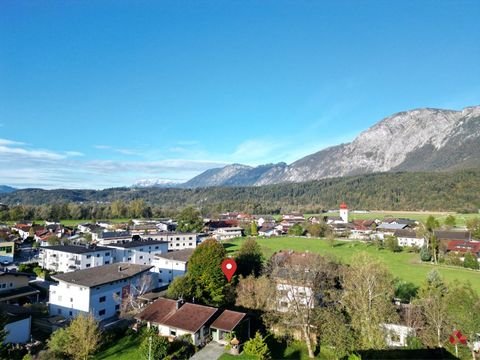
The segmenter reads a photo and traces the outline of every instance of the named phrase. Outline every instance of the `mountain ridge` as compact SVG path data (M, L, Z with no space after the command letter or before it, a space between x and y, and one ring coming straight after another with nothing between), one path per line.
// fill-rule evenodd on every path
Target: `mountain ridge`
M480 106L470 106L459 110L440 109L428 107L398 112L384 118L362 132L351 142L332 146L306 156L288 165L284 163L264 165L254 167L238 164L228 165L222 168L210 169L178 186L189 188L216 186L257 186L281 183L310 181L341 176L351 176L378 172L401 171L432 171L455 170L480 166Z

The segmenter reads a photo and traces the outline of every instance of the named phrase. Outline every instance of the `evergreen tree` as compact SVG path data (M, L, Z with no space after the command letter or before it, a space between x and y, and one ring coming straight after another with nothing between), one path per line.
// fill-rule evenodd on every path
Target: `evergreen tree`
M254 337L246 342L243 349L244 354L254 357L260 360L267 360L271 358L270 351L266 342L262 335L258 331Z

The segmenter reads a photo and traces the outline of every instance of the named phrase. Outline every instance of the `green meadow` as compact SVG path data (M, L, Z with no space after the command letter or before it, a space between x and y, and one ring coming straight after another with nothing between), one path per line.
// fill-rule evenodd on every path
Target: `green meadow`
M262 249L265 258L269 258L274 252L281 250L308 251L331 257L343 263L349 263L355 255L360 252L366 252L386 265L394 276L417 285L421 285L430 271L434 269L440 273L447 283L451 283L461 281L469 281L472 285L474 289L480 293L480 271L476 271L462 268L439 265L435 265L428 263L422 263L418 253L411 253L406 251L395 253L385 249L380 250L372 244L366 244L361 242L347 241L336 241L333 247L328 244L324 239L318 238L294 237L276 237L272 238L258 238L256 239ZM224 244L229 253L234 253L245 239L234 239Z

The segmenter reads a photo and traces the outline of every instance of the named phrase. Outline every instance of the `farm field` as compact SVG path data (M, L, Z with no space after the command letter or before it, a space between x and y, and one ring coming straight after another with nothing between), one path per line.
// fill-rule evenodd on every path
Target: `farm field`
M363 251L378 259L386 265L394 276L417 285L421 285L430 271L435 269L440 273L447 283L458 281L469 281L474 289L480 293L480 272L468 269L423 263L420 261L419 254L406 252L394 253L388 250L380 250L373 245L358 242L348 241L337 241L332 248L324 239L317 238L295 237L276 237L274 238L256 238L263 251L265 258L269 258L275 251L283 250L308 251L330 256L343 263L349 263L355 254ZM234 253L245 239L233 239L225 243L225 247L229 253Z

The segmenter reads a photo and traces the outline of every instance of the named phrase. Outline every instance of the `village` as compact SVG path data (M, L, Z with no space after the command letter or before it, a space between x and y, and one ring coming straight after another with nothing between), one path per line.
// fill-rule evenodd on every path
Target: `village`
M1 225L0 260L2 264L0 288L0 305L7 316L4 344L10 344L10 354L35 354L46 347L50 334L66 327L76 318L90 314L102 331L124 326L139 332L142 327L154 328L157 335L172 341L185 341L193 347L180 356L201 356L202 351L213 351L218 359L224 353L238 355L259 329L258 322L246 306L238 306L242 301L217 301L218 306L211 306L216 302L178 292L172 296L181 279L189 275L189 263L196 250L216 243L222 248L231 242L243 238L271 241L284 237L294 242L296 238L305 238L314 241L338 241L370 244L396 252L406 250L418 253L423 261L438 263L440 259L449 265L470 268L478 271L480 258L480 242L469 229L456 227L450 220L445 227L434 219L424 224L417 220L390 217L352 220L352 214L345 203L341 203L338 210L327 211L319 215L305 216L300 213L290 213L275 217L230 212L222 214L216 219L203 218L195 232L177 232L178 222L174 219L134 219L127 223L100 221L93 223L80 223L75 227L62 225L60 221L46 221L43 225L32 222L18 222L12 225ZM314 264L306 260L314 254L283 248L264 261L277 264L278 268L263 271L276 283L268 308L280 313L288 313L300 303L302 308L322 307L321 295L311 279L297 280L300 274ZM386 348L409 347L408 339L415 336L417 330L407 316L409 300L393 296L390 300L400 315L395 323L382 323ZM241 271L244 278L237 279L237 294L246 276L256 272L255 264L247 263L250 267ZM480 342L470 339L469 345L474 353L479 351ZM305 341L305 334L294 332L293 337ZM314 342L307 341L310 354Z

